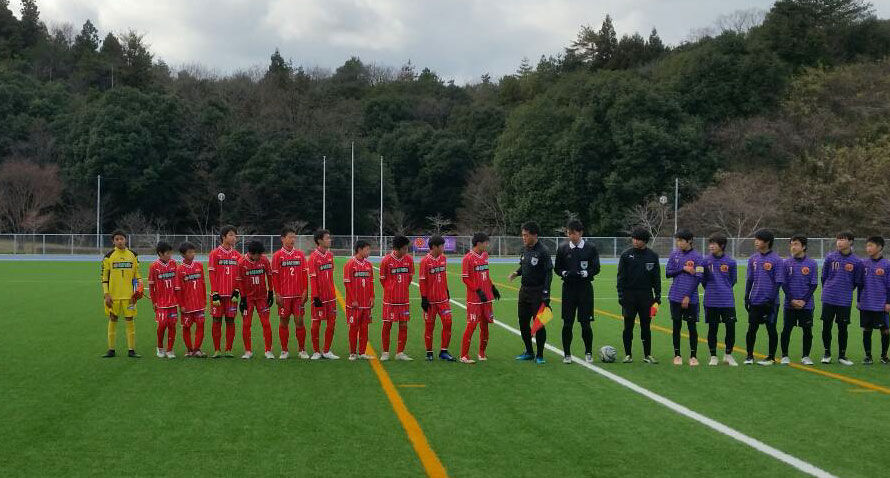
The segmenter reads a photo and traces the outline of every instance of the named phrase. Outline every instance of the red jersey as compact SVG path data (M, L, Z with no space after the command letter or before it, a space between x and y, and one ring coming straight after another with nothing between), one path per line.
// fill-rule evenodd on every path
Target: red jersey
M462 263L462 278L467 288L466 299L468 304L479 304L480 300L476 290L481 289L484 293L486 297L486 303L493 300L492 284L489 272L488 256L487 252L483 252L481 255L471 250L464 257Z
M148 281L150 298L155 308L169 308L177 306L177 302L175 289L177 265L174 260L170 260L166 264L157 259L149 268Z
M307 293L308 279L308 267L304 253L300 250L282 248L274 253L272 261L272 275L274 291L283 298L294 298L303 296Z
M308 260L309 278L313 298L318 298L324 303L331 302L336 300L334 280L334 257L330 250L322 252L317 248L310 256Z
M243 298L251 298L255 300L266 300L268 295L267 282L269 288L273 288L272 281L272 269L271 264L265 255L261 255L256 261L251 260L248 256L244 255L239 261L238 273L239 288Z
M387 305L405 305L409 304L409 289L414 273L414 262L412 257L407 254L400 259L396 258L394 254L391 253L382 259L379 267L380 273L380 281L384 288L384 297L383 302Z
M217 293L222 297L230 297L237 285L236 280L238 272L238 262L242 255L233 248L229 250L219 246L209 254L208 263L208 272L210 277L211 291Z
M191 263L181 262L177 268L177 279L175 284L179 305L183 312L192 312L205 310L207 301L206 298L206 287L204 271L201 263L197 261L192 261Z
M343 271L343 277L346 294L346 305L351 308L354 301L358 303L357 309L369 309L373 307L374 301L374 279L373 266L368 260L361 260L352 256L345 265Z
M446 267L447 265L447 258L443 253L437 258L428 253L421 261L419 275L420 292L422 297L426 297L430 304L434 304L448 302L450 298L448 287Z

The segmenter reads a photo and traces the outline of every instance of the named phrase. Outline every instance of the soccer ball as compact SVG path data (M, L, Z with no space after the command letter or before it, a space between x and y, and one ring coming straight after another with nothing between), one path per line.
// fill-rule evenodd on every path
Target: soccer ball
M602 362L607 363L614 363L616 359L617 353L615 348L609 345L605 345L600 350L600 358Z

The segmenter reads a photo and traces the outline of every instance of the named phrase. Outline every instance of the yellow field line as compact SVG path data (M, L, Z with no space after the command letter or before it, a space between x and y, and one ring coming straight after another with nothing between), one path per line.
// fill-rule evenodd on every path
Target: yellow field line
M890 388L878 385L873 383L834 372L830 372L809 366L793 363L788 365L795 369L812 373L837 380L873 391L890 394ZM622 316L599 309L595 309L595 312L617 320L623 322ZM673 334L671 329L652 323L651 328L667 334ZM494 283L500 287L518 291L519 289L511 285L497 282ZM756 352L753 354L758 358L766 358L766 355ZM707 344L707 340L702 338L698 338L699 343ZM685 331L680 334L687 339L689 336ZM724 343L718 342L718 346L726 348ZM551 298L556 302L561 302L560 298Z
M389 400L393 409L408 437L428 476L433 477L447 477L447 473L441 461L433 450L415 417L411 414L393 383L388 373L376 358L368 361L376 375L386 396ZM336 297L345 314L346 304L340 292L336 289ZM376 353L369 342L368 351L376 357Z

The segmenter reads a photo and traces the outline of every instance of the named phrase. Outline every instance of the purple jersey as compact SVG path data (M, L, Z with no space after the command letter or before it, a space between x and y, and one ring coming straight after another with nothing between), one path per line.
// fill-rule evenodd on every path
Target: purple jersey
M866 258L862 260L863 268L863 279L861 288L859 289L858 302L858 309L866 311L884 311L886 304L890 303L890 261L882 257L878 259Z
M704 274L702 280L702 284L705 290L704 295L704 306L707 308L735 308L734 293L733 288L737 281L737 263L733 258L726 254L719 257L710 254L703 259L704 269Z
M823 304L845 307L851 307L854 289L861 287L862 282L863 266L862 260L852 253L845 255L836 251L828 254L824 261L821 278L822 286L822 300Z
M778 291L784 281L784 270L782 258L772 250L766 253L755 252L748 260L748 266L746 274L746 301L753 305L762 305L770 303L778 303Z
M675 249L669 256L665 269L667 278L673 278L668 297L669 301L678 303L688 296L691 304L698 304L699 300L698 287L704 273L703 257L693 249L686 251ZM688 273L683 268L690 265L694 270L693 274Z
M791 303L792 300L805 300L804 310L814 310L814 304L813 295L818 285L818 264L811 258L805 256L801 258L790 257L784 261L785 277L782 287L785 297L784 306L787 310L792 308Z

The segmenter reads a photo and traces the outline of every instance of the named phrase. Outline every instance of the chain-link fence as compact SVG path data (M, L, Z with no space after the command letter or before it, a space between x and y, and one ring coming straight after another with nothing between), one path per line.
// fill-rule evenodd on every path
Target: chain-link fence
M0 254L61 255L90 255L103 254L113 247L110 235L82 234L0 234ZM175 250L182 242L188 241L195 245L199 254L207 254L220 243L216 235L161 234L133 234L128 236L130 248L138 254L152 255L157 242L165 241L173 245ZM584 240L593 242L602 258L616 258L632 243L628 237L589 237ZM494 257L517 257L523 246L521 238L517 236L493 236L490 240L489 254ZM278 234L239 236L236 248L243 253L248 242L255 240L263 243L268 253L281 247ZM730 238L726 251L736 258L745 258L754 252L753 238ZM821 259L835 248L835 238L809 238L809 256L815 259ZM371 244L372 255L384 255L390 248L392 236L362 236L354 236L355 240L363 239ZM351 255L353 237L349 235L332 235L332 250L335 255ZM669 237L659 237L650 242L650 247L662 257L666 257L674 247L674 239ZM471 247L471 236L455 236L454 249L448 253L465 254ZM296 247L308 252L315 247L312 235L297 235ZM559 245L568 240L563 237L539 237L540 241L553 253ZM787 250L788 238L776 238L775 249L784 255ZM706 252L708 246L706 238L695 238L697 249Z

